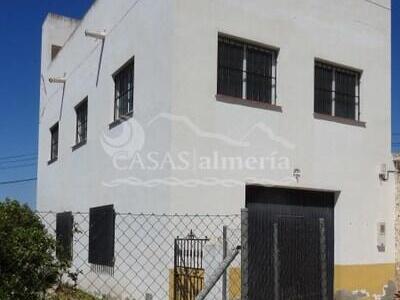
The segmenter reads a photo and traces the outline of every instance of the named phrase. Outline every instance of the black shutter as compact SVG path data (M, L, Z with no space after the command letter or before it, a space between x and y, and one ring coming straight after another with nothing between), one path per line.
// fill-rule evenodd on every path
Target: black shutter
M332 69L321 64L315 64L315 82L314 109L316 113L319 113L331 115L332 113L332 101L333 93L332 89L333 77L333 71Z
M337 70L335 74L335 109L335 116L352 119L355 119L355 111L356 105L355 101L356 97L357 75L345 71Z
M247 81L246 99L253 100L263 102L272 103L272 80L273 76L272 71L273 53L265 51L252 47L248 47L246 56L247 60Z
M114 255L115 221L115 214L113 205L107 205L109 206L96 207L90 209L89 218L89 263L99 265L112 267L114 264Z
M73 237L73 216L71 212L64 212L56 214L56 239L57 243L56 254L57 258L62 261L72 261L72 253L73 247L72 249Z
M244 48L243 46L235 43L226 38L219 38L218 51L218 94L241 98L243 94L243 70Z

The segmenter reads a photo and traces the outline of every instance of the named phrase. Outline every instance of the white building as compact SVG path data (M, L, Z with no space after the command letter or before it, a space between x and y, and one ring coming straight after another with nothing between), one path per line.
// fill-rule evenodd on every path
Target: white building
M306 202L311 198L318 219L326 223L329 267L328 290L368 293L370 297L384 294L383 288L395 276L394 207L394 180L390 175L386 182L378 177L382 163L392 169L391 142L391 22L390 0L336 0L267 1L211 0L121 0L117 1L97 0L81 21L49 14L43 25L37 206L39 210L68 211L88 211L90 207L113 204L118 212L227 214L238 213L242 207L249 207L249 218L256 218L256 212L264 212L260 220L284 220L290 236L295 235L290 226L292 217L312 218ZM265 223L259 234L275 225ZM99 37L85 36L85 31L98 33ZM49 83L49 79L60 79L60 83ZM289 244L297 241L288 238Z

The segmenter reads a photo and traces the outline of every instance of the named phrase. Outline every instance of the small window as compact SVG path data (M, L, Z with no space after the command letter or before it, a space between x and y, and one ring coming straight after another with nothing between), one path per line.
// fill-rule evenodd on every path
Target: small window
M73 252L73 216L71 212L64 212L62 213L56 213L56 239L57 243L56 254L57 258L64 262L72 262Z
M56 57L62 48L61 46L56 45L52 45L51 48L51 60L53 61Z
M89 248L88 257L89 263L95 265L112 267L114 266L115 220L115 213L113 205L90 208L89 219Z
M114 77L115 87L114 113L114 121L120 120L128 117L132 116L133 112L133 106L134 84L134 62L133 60L128 63L119 71L118 71Z
M276 63L277 51L264 47L240 41L232 38L220 36L218 47L218 94L228 96L271 104L276 104Z
M49 163L56 161L58 158L58 152L59 134L59 124L58 122L50 129L51 137L51 144L50 155L50 159Z
M84 100L79 104L75 107L76 115L76 145L81 145L87 142L87 133L88 111L88 100L87 98Z
M337 117L359 121L360 119L360 72L355 71L319 62L316 62L315 67L315 80L314 109L315 113L325 114Z

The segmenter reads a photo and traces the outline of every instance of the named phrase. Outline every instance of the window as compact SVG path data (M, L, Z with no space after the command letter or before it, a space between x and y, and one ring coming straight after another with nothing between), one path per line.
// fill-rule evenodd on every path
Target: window
M50 129L51 137L51 142L50 159L49 163L56 161L58 158L58 150L59 132L59 123L57 123Z
M114 256L115 234L115 213L113 205L90 208L89 217L89 250L88 256L90 264L113 267L114 265Z
M360 119L360 92L359 88L360 72L358 72L340 67L333 66L325 63L316 62L315 67L315 84L314 107L315 113L323 114L348 119L359 121Z
M62 48L61 46L56 45L52 45L51 48L51 60L53 61L56 57Z
M260 102L275 104L276 100L276 63L277 51L247 43L231 38L220 36L218 46L218 94Z
M67 262L71 262L73 257L73 224L74 220L73 216L71 212L65 212L61 213L56 213L56 242L57 240L56 254L57 258L63 261Z
M128 63L114 76L115 88L114 116L114 121L123 119L128 117L133 114L133 104L134 82L134 62L133 60Z
M87 98L84 100L79 104L75 107L76 115L76 145L81 145L86 143L87 139L87 132L88 110L88 102Z

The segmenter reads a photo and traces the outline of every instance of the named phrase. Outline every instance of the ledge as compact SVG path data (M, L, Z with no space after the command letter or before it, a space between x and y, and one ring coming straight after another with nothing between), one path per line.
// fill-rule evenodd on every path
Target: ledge
M329 115L325 114L317 113L315 113L313 114L315 119L329 121L338 123L348 125L359 127L366 128L366 122L358 121L356 120L339 117Z
M264 102L257 101L244 99L240 98L218 94L215 96L216 100L222 102L232 104L240 105L254 108L263 109L279 112L282 112L282 107L280 106Z
M110 130L116 127L122 123L128 120L133 117L133 112L131 112L123 116L118 119L114 120L113 122L109 124L109 128Z
M72 147L72 151L75 151L83 146L87 144L87 140L85 140L73 146Z
M54 163L58 160L58 156L57 158L50 159L47 164L50 165Z

